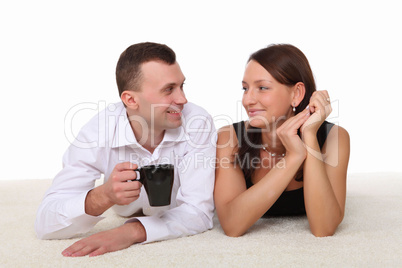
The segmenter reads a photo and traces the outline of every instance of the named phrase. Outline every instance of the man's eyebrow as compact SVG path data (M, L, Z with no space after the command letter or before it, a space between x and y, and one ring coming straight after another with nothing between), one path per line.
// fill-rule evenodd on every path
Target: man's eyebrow
M161 87L161 90L163 90L168 87L174 87L178 85L179 85L178 83L172 82L170 83L168 83ZM180 82L180 86L184 84L185 80L185 78L184 78L182 83L181 84Z
M163 86L162 88L165 88L171 86L175 86L178 84L176 83L175 83L171 82L173 83L168 83Z

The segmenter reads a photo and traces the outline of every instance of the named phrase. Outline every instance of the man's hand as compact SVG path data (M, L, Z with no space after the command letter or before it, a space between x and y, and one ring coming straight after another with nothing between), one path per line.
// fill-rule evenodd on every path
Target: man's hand
M103 185L105 194L113 204L122 205L127 205L134 201L138 199L140 194L141 183L137 181L131 181L137 178L136 171L132 171L138 167L138 166L129 162L124 162L116 165L109 178L107 182Z
M127 205L139 198L141 188L142 184L137 181L130 181L136 179L137 176L135 170L138 166L129 162L124 162L116 165L109 178L103 185L97 187L89 192L86 198L85 205L85 211L87 215L98 216L115 204L120 205Z
M144 226L138 221L127 223L117 228L95 234L86 238L79 240L69 247L62 252L62 255L68 257L75 257L84 256L89 254L90 257L104 254L104 253L116 251L127 248L133 244L142 242L146 240L146 232Z

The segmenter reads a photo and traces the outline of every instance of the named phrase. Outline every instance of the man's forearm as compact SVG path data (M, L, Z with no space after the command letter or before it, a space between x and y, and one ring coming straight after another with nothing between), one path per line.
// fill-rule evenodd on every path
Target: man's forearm
M104 184L89 191L86 197L85 204L85 213L89 215L96 216L98 216L102 214L114 204L107 198L103 191Z

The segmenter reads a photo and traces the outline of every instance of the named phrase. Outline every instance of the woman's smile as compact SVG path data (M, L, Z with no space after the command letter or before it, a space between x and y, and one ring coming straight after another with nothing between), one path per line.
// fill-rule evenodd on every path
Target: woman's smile
M265 111L266 110L262 109L250 108L252 109L248 109L248 113L249 117L257 116L258 115L262 115Z

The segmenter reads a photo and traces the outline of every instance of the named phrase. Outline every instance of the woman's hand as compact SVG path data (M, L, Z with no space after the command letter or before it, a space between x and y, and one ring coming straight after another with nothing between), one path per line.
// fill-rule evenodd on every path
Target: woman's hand
M301 157L304 159L306 156L306 150L302 141L298 135L298 129L310 118L310 113L309 109L305 109L305 110L301 112L295 116L288 118L277 130L277 134L280 139L286 150L286 155L293 155Z
M303 124L301 128L301 132L303 136L309 134L316 135L319 128L332 111L332 109L329 96L327 90L321 91L315 91L310 99L309 108L311 115L307 121Z

